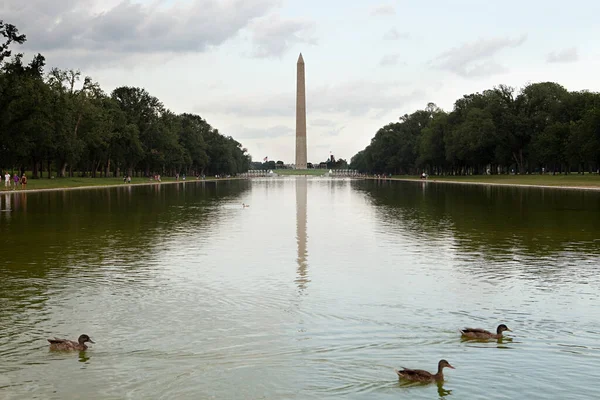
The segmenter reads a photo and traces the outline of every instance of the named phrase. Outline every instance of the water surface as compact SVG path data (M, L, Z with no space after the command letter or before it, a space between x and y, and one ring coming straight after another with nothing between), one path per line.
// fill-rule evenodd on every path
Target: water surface
M401 182L383 182L302 177L135 187L2 195L0 200L0 399L60 399L85 397L91 399L153 398L352 399L519 398L591 399L599 397L600 313L598 266L600 262L600 194L593 192ZM444 357L457 368L447 371L444 385L405 385L398 381L393 369L403 366L434 371L439 359ZM504 322L514 331L507 340L485 343L461 341L457 330L468 325L492 329ZM96 342L85 352L69 354L49 352L45 338L54 336L75 338L87 332Z

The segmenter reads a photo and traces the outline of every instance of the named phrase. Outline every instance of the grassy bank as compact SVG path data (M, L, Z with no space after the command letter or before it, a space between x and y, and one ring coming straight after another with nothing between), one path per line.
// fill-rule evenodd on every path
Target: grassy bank
M127 184L123 182L123 178L91 178L87 177L79 178L75 178L35 179L28 179L27 188L23 191L47 190L52 189L65 189L91 187L122 186ZM156 184L158 182L145 178L132 178L131 185L150 184ZM161 177L161 183L173 183L177 182L175 178L169 177ZM12 191L14 186L9 189L4 186L4 180L2 180L0 187L0 192ZM227 180L223 178L220 179L207 177L205 180ZM195 178L185 180L189 182L197 182ZM20 184L17 190L22 190ZM183 182L180 178L179 182Z
M597 174L590 174L580 175L576 174L562 175L554 175L547 174L543 175L487 175L465 176L432 176L428 177L427 181L486 184L522 185L537 186L570 187L583 187L596 188L600 189L600 176ZM392 179L407 180L421 180L418 176L405 176L393 176Z

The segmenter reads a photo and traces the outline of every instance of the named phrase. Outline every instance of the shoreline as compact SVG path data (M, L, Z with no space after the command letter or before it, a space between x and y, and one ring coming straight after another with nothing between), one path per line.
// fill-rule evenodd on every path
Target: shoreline
M71 190L96 189L103 189L117 187L129 187L153 185L174 184L184 184L190 182L192 183L228 181L235 180L241 180L246 178L233 177L235 178L225 178L197 180L190 180L170 181L154 182L127 183L107 185L90 185L67 187L41 188L33 189L2 190L0 190L0 195L15 193L34 193L54 191Z
M514 187L533 188L554 189L577 190L600 191L600 186L575 186L553 185L543 185L519 183L508 183L464 181L450 180L437 180L428 178L424 180L416 178L374 178L368 177L363 179L378 180L387 180L411 182L429 182L447 184L479 185L488 186L497 186Z
M399 178L351 177L354 179L361 179L379 181L423 182L439 183L444 184L454 184L488 186L518 187L527 188L557 189L572 190L600 191L600 186L581 186L559 185L549 185L518 183L506 183L473 181L447 180L438 180L430 178L423 180L419 178ZM15 193L33 193L68 190L103 189L117 187L127 187L171 184L178 184L206 182L213 182L239 180L252 179L249 177L233 177L231 178L225 178L197 180L163 181L159 183L155 182L126 183L102 185L90 185L67 187L39 188L35 189L0 190L0 195Z

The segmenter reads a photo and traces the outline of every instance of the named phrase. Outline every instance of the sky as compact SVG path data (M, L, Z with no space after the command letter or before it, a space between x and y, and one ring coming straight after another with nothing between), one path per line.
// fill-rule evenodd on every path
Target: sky
M304 57L306 73L307 142L308 162L319 163L331 155L348 160L368 144L379 128L432 102L450 112L454 101L466 94L478 92L503 84L519 89L532 82L555 81L570 90L600 91L600 49L595 45L600 34L600 24L596 23L600 2L589 0L554 1L442 0L417 1L315 0L4 0L0 2L0 17L28 36L25 45L13 48L13 53L22 52L29 58L40 51L46 58L48 71L51 67L80 70L84 76L91 76L108 93L118 86L142 86L174 113L197 113L223 134L232 136L246 147L256 162L265 158L293 163L295 156L295 111L296 63L300 52Z

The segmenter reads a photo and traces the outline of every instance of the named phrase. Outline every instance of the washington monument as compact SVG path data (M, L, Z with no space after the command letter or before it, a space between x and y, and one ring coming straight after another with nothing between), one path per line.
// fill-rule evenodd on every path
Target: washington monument
M305 85L305 65L301 52L297 62L297 85L296 108L296 152L295 169L307 169L307 155L306 132L306 108Z

